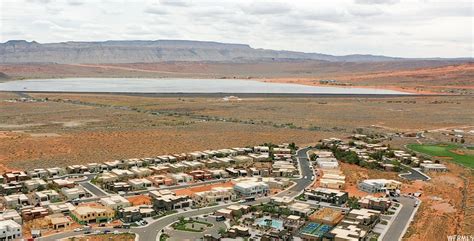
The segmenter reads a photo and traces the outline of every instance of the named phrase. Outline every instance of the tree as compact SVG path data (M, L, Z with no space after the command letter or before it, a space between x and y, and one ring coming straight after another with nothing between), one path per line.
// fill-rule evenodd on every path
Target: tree
M220 227L218 231L218 232L222 237L227 231L225 228L221 227Z
M41 186L38 186L37 191L41 191L45 190L45 187L43 185L39 185Z
M294 151L298 149L296 148L298 148L294 142L293 142L289 144L289 148Z
M235 220L239 220L242 216L242 212L239 210L235 212L234 217Z
M350 207L352 209L359 209L360 207L358 201L359 201L357 197L353 196L349 198L347 203L348 207Z

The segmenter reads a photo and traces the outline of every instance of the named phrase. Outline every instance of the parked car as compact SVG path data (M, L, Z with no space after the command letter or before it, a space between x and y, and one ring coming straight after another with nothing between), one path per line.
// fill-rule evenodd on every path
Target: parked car
M122 228L122 225L117 225L113 226L114 229L118 229Z
M80 228L76 228L75 227L74 232L81 232L83 230Z
M100 222L99 227L105 227L107 225L105 223L101 223Z
M109 230L104 230L103 233L106 234L112 232Z

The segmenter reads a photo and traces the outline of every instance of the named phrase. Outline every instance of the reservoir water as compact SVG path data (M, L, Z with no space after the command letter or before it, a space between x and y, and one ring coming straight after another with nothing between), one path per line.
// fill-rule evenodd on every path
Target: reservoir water
M0 91L29 91L52 92L116 92L139 93L233 93L292 94L364 94L401 95L406 93L397 91L378 89L309 86L296 84L284 83L271 83L252 80L236 79L201 79L169 78L150 79L142 78L64 78L60 79L35 79L19 80L0 83Z

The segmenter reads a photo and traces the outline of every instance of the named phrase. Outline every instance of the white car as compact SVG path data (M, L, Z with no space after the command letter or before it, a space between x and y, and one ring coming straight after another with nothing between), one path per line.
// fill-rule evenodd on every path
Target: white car
M307 179L307 176L304 176L304 179Z
M312 175L311 180L314 180L316 178L313 176Z
M76 228L75 227L74 232L81 232L83 230L80 228Z

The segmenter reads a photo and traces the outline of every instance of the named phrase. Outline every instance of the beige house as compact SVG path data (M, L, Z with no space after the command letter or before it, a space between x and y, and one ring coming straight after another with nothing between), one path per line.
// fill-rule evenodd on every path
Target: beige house
M71 211L71 216L81 223L99 222L111 220L115 215L115 211L111 208L103 206L99 204L94 203L94 204L90 203L92 204L78 206L75 210Z
M234 192L232 187L215 187L211 189L213 190L194 193L192 197L195 203L203 205L217 203L223 201L228 201L236 198L236 196Z

